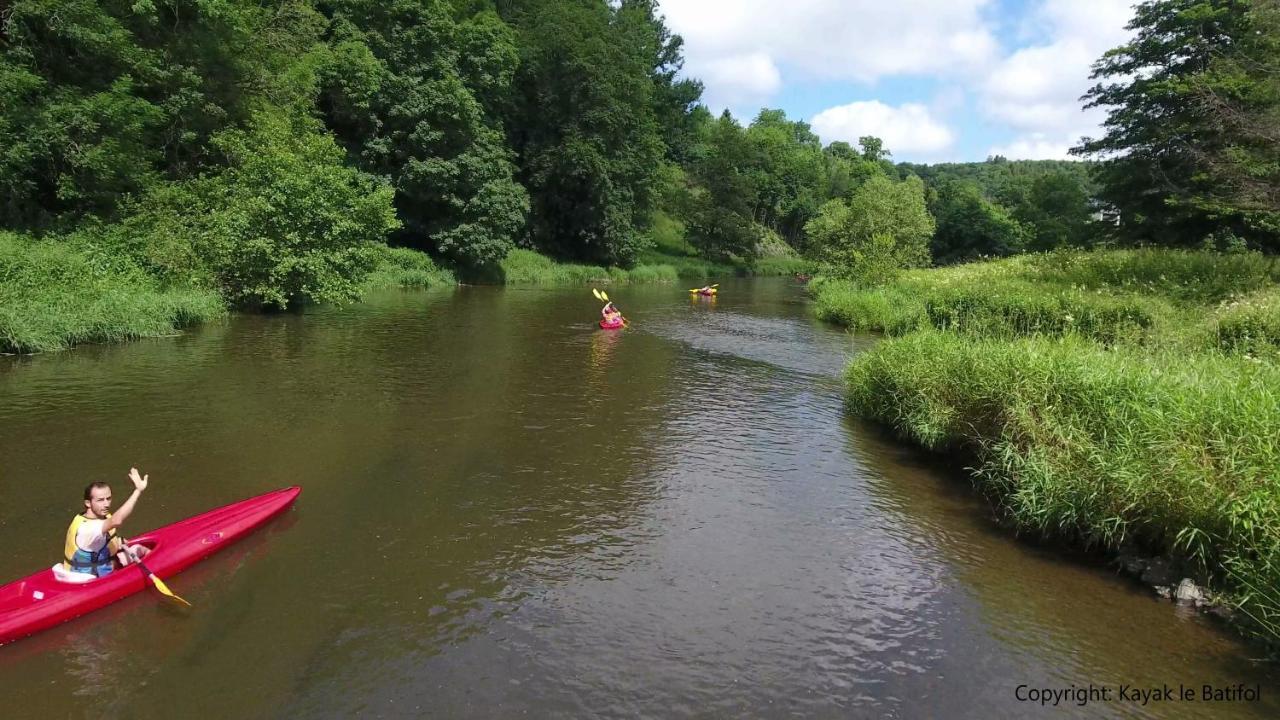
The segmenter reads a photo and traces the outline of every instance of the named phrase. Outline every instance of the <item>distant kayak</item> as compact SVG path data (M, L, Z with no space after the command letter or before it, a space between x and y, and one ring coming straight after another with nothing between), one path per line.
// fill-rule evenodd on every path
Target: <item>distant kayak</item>
M98 609L150 587L147 577L140 567L129 565L100 578L64 570L60 561L53 567L0 587L0 645L6 644ZM218 508L131 538L130 544L147 546L150 551L145 558L145 565L160 578L167 578L239 539L289 507L302 490L295 486L275 491Z
M605 329L616 329L624 327L624 323L620 318L615 322L611 323L601 320L599 323L600 328Z
M694 294L705 296L713 296L717 294L717 289L712 288L710 291L694 290L689 291Z

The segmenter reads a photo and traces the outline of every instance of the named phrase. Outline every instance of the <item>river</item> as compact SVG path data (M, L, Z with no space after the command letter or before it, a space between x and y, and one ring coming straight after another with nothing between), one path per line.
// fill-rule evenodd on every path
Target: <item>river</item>
M295 483L305 488L294 509L242 542L168 580L195 608L178 609L148 593L0 649L0 716L7 718L692 717L1031 717L1272 718L1280 716L1280 673L1209 620L1165 602L1098 562L1018 540L995 525L957 466L929 457L847 417L839 374L849 357L876 342L812 320L802 288L788 279L726 280L714 302L665 285L608 288L633 325L622 332L597 329L598 305L587 289L462 288L452 291L381 293L355 306L270 316L239 316L174 337L0 360L0 578L15 579L55 562L86 482L110 480L118 503L128 496L131 464L152 479L125 531L133 534L245 497ZM1032 688L1088 688L1092 683L1111 697L1045 707L1025 698ZM1120 700L1119 688L1194 687L1195 700ZM1258 702L1204 702L1204 685L1262 687Z

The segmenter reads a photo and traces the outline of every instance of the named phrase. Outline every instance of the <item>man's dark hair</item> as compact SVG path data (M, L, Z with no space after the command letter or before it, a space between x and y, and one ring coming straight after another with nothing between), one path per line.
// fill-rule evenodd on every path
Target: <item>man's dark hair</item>
M84 491L84 500L88 501L92 499L92 492L94 489L105 488L109 488L109 483L98 481L88 484Z

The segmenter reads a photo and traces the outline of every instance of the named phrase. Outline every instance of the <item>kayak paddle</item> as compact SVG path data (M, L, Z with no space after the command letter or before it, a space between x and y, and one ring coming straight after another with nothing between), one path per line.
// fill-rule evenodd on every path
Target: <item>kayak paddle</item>
M145 577L149 578L158 590L163 594L189 607L193 607L190 603L170 590L166 584L146 566L144 562L133 553L129 553L131 560L138 565ZM125 542L126 552L128 552L127 545Z

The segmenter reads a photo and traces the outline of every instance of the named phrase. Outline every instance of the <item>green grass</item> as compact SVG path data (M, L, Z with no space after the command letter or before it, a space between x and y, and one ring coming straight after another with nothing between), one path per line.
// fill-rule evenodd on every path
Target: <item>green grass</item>
M893 281L875 288L819 278L810 284L819 316L854 328L881 331L893 337L853 360L846 375L850 408L929 450L960 453L973 459L975 479L1022 528L1084 544L1116 549L1128 541L1183 560L1235 602L1250 632L1280 647L1280 272L1274 257L1151 249L1055 253L903 273Z
M27 353L60 350L82 343L101 343L174 334L177 329L226 315L225 307L217 291L195 288L161 288L157 281L128 260L59 241L35 241L9 233L0 233L0 352Z
M505 283L512 285L567 285L601 283L674 283L679 277L675 267L667 264L640 264L630 270L613 267L607 267L558 262L548 257L527 249L514 249L501 263L502 275Z
M1083 335L1106 343L1127 343L1173 347L1206 346L1204 326L1214 303L1228 303L1233 310L1222 313L1221 332L1225 338L1248 336L1248 341L1225 340L1211 344L1243 349L1260 336L1265 344L1278 337L1269 313L1277 301L1267 288L1280 282L1280 269L1273 260L1254 254L1224 255L1215 253L1149 249L1099 252L1066 252L1025 256L937 269L903 271L895 281L875 288L820 278L811 284L819 317L854 328L898 335L929 327L988 337L1007 337Z
M1081 338L1000 340L927 331L887 341L854 359L847 371L849 404L855 413L885 424L904 437L935 451L959 451L974 458L975 481L998 500L1020 526L1046 535L1114 549L1129 541L1194 562L1214 584L1233 592L1254 630L1280 643L1280 413L1280 366L1217 353L1148 352L1128 347L1109 349Z
M395 248L379 244L374 250L377 264L363 282L363 291L394 288L424 288L451 287L457 284L456 278L449 270L439 267L426 253L408 248Z

